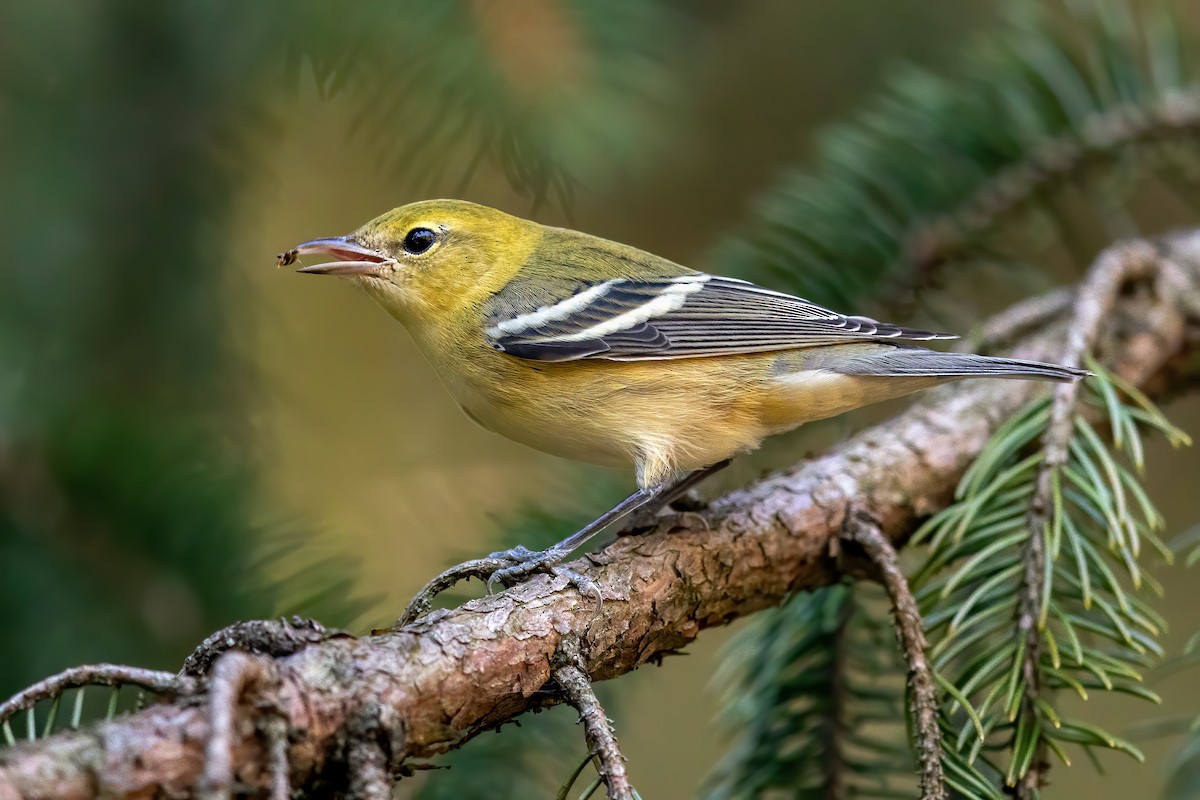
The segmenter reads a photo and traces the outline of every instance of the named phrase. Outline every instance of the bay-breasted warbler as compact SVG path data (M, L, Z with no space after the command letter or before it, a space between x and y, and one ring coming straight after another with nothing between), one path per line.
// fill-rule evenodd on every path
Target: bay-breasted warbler
M539 569L563 570L559 562L605 526L643 506L665 503L733 456L756 448L764 438L809 422L955 380L978 377L1071 381L1088 373L1057 365L970 354L937 352L912 343L956 337L838 313L806 300L739 280L695 271L636 248L571 230L549 227L466 201L438 200L409 204L372 220L351 235L308 241L280 256L281 266L311 253L331 256L336 260L299 269L304 273L342 276L357 283L408 329L466 415L486 428L537 449L576 460L634 467L638 489L629 498L562 543L538 553L520 547L494 555L497 579L511 582Z

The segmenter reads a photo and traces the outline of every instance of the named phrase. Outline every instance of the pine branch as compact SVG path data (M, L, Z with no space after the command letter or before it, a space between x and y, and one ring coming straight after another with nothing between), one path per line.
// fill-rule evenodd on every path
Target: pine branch
M276 713L288 722L290 777L298 787L334 774L344 747L362 743L352 731L372 708L394 771L406 760L442 753L522 713L554 703L549 666L565 637L578 638L586 672L594 681L615 677L691 640L702 630L778 603L797 590L823 585L836 578L826 554L853 504L870 515L893 541L909 534L917 520L950 502L953 487L1005 418L1037 394L1029 383L978 381L941 389L893 420L858 435L822 457L723 498L701 514L707 526L626 538L575 566L593 577L606 594L602 617L595 600L542 578L452 610L435 612L413 626L357 639L333 638L270 662L278 684L242 697L234 716L231 764L234 779L263 787L270 778L268 750L259 724ZM53 793L74 797L186 792L197 787L204 767L203 750L214 729L210 702L162 704L113 721L0 751L0 797L45 797L47 775L54 775ZM1103 359L1121 379L1162 391L1195 379L1196 362L1181 357L1200 344L1195 319L1188 319L1179 306L1200 292L1200 233L1162 243L1164 249L1187 270L1187 297L1124 293L1105 324ZM1019 342L1014 356L1053 359L1060 350L1067 320L1058 319ZM1068 736L1097 738L1085 726L1064 727ZM256 707L256 698L270 701L267 712ZM947 779L958 780L950 763Z

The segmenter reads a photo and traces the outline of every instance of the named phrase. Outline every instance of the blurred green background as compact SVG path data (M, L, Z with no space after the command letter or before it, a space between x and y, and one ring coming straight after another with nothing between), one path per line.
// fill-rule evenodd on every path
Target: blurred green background
M348 286L274 269L274 254L308 238L345 233L391 207L426 197L456 196L619 240L697 267L753 213L755 198L813 155L815 131L852 113L901 61L949 70L979 33L995 27L1005 3L986 0L683 2L377 2L339 9L323 3L7 0L0 11L0 491L0 695L76 662L113 661L174 669L205 633L237 619L297 611L358 630L387 624L424 580L451 562L521 540L516 527L498 535L499 522L530 506L590 515L570 500L582 483L630 480L533 452L474 427L449 400L401 327ZM711 680L727 630L708 631L686 657L627 677L615 715L635 783L646 798L691 797L724 747ZM1165 744L1148 746L1149 766L1110 757L1106 778L1086 764L1052 773L1058 795L1143 793L1158 781ZM1151 455L1151 488L1175 532L1195 522L1196 456L1159 447ZM895 406L778 440L721 481L731 486L834 440ZM1173 650L1199 625L1200 591L1186 573L1165 572ZM1062 278L1049 270L1041 279L943 287L970 297L978 318ZM1094 715L1116 730L1145 713L1124 699L1102 698ZM865 312L893 304L894 315L947 318L907 297L863 299ZM1196 401L1181 401L1167 410L1184 429L1200 430ZM1180 678L1172 700L1200 707L1194 681ZM435 772L401 784L402 794L440 778Z

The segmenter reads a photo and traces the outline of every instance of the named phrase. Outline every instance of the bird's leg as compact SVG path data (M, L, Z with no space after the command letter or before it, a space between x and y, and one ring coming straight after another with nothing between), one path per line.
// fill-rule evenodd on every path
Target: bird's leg
M674 484L663 484L638 490L574 534L543 551L532 551L520 545L509 550L492 553L488 558L499 559L510 559L515 563L494 571L488 579L489 591L496 581L511 585L538 571L546 571L567 577L580 591L600 594L593 580L560 565L569 555L613 523L634 513L652 514L682 496L694 486L729 464L727 460L690 472Z
M494 571L487 579L489 593L497 581L510 586L539 571L565 576L583 592L600 593L592 579L559 565L573 552L613 523L636 511L650 505L661 506L661 502L655 502L666 495L671 488L664 483L657 486L639 489L572 535L543 551L532 551L522 545L518 545L508 550L495 552L489 555L489 559L507 560L509 564Z
M519 545L509 550L492 553L488 557L465 562L447 570L428 583L413 599L397 623L401 626L410 623L429 609L435 596L463 580L473 577L488 580L489 591L496 581L510 585L540 571L564 576L583 592L601 594L592 579L560 565L568 556L611 524L637 511L654 512L677 499L701 481L728 465L729 461L725 461L691 472L674 484L664 484L637 490L598 518L567 538L545 550L533 551Z
M490 593L496 580L511 585L538 571L543 571L564 576L582 592L601 595L598 586L589 578L560 565L570 553L593 537L611 523L662 496L667 486L663 485L643 489L639 489L583 528L562 541L543 551L533 551L521 545L508 550L495 552L484 558L467 561L450 568L433 579L415 595L397 622L395 627L401 627L414 621L430 608L435 597L459 582L473 577L486 580Z
M636 532L653 527L655 518L661 509L672 506L682 499L695 487L705 480L726 467L732 462L730 458L688 473L668 489L653 503L649 503L631 514L626 529ZM696 508L688 508L684 511L699 510L703 505Z

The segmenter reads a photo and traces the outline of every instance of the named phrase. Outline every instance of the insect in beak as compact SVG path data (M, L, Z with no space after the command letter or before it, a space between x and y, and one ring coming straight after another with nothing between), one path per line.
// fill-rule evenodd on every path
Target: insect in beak
M279 267L288 266L295 263L300 256L314 254L332 255L336 260L314 265L300 267L297 271L301 273L329 275L381 277L384 265L395 264L394 260L376 251L360 245L350 236L341 236L307 241L279 255L276 262Z

